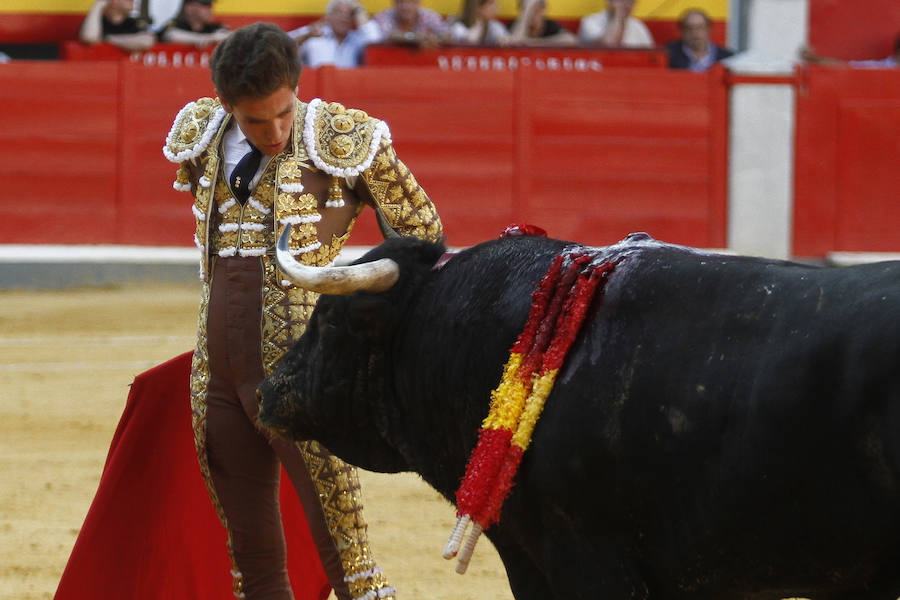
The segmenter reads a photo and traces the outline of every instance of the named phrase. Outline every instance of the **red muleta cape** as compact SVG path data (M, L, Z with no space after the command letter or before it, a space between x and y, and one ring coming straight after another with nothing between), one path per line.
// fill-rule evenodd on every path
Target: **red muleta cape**
M232 597L230 565L226 550L226 534L210 502L197 463L191 421L189 378L192 352L186 352L137 376L129 393L127 403L111 443L99 486L58 586L54 600L128 599L133 600L220 600ZM301 505L291 484L283 473L280 497L288 554L288 569L296 600L326 600L331 588L323 571Z

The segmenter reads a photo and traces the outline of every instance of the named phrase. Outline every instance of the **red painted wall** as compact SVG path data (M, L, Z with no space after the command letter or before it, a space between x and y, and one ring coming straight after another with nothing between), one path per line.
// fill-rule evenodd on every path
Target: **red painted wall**
M450 245L466 245L493 237L510 222L530 221L556 236L593 244L610 244L632 231L646 231L661 240L715 248L725 244L727 157L727 78L720 70L701 75L657 69L608 69L598 72L520 70L457 72L405 67L372 67L358 70L305 69L301 81L301 98L321 97L361 108L388 121L399 153L438 204ZM161 147L174 115L188 100L213 93L207 69L149 67L128 61L74 62L14 62L0 67L0 130L4 139L0 147L0 243L190 245L193 228L189 195L172 190L175 167L161 156ZM900 71L865 71L837 68L809 68L798 75L795 189L795 255L821 257L831 250L900 251L897 157L900 153ZM369 215L351 237L354 244L373 244L379 238Z
M900 0L809 0L809 42L819 54L846 60L861 59L881 59L893 54L893 45L900 32Z
M611 69L597 73L548 72L530 68L504 72L443 72L436 69L372 68L356 70L304 69L300 88L303 99L319 96L357 106L388 121L398 150L439 207L450 245L465 245L493 237L512 221L530 221L546 228L553 235L598 244L613 242L637 229L674 242L716 247L724 244L725 93L721 74L699 75L654 69ZM175 167L162 158L161 147L174 115L187 100L213 93L207 69L146 67L129 61L10 64L0 70L0 98L7 109L0 114L0 131L7 132L0 148L0 180L11 182L0 188L0 234L5 243L109 243L155 245L190 245L191 233L190 196L171 190ZM379 240L373 225L362 223L353 243L366 244Z
M797 98L795 161L794 253L799 256L820 256L832 250L849 251L900 252L900 170L896 164L900 153L900 70L874 70L826 67L807 67L800 75L800 88Z
M5 243L46 242L55 238L63 243L75 241L102 243L112 241L117 218L117 199L118 133L119 65L96 63L73 69L70 64L48 62L39 64L11 63L0 68L0 97L4 108L0 113L0 129L3 141L0 157L0 205L4 218L0 220L0 238Z

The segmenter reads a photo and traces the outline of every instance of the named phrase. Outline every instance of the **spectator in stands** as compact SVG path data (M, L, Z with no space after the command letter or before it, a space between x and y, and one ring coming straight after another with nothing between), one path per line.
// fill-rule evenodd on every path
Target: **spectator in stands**
M217 44L230 34L230 30L223 24L213 20L212 8L213 0L183 0L180 11L176 17L167 23L159 33L160 40L165 42L189 45L199 48L205 48Z
M326 7L325 16L320 20L292 31L287 34L297 42L299 55L303 66L316 67L323 65L334 65L341 68L352 68L362 64L365 46L380 39L380 32L376 24L370 19L365 9L355 0L330 0Z
M894 43L894 54L883 59L865 60L855 60L845 61L834 58L821 56L808 46L801 48L800 53L801 58L807 62L815 64L832 65L844 65L855 68L897 68L900 63L900 35L898 35Z
M425 47L437 47L450 41L450 29L442 17L436 12L430 9L421 7L421 0L393 0L394 7L385 9L374 16L374 20L379 27L381 40L393 43L415 45Z
M104 42L117 46L127 51L139 51L148 49L156 43L156 36L136 20L132 15L134 8L134 0L95 0L88 12L81 26L79 33L79 38L83 43L94 44Z
M655 46L651 33L644 23L631 15L634 5L634 0L607 0L607 10L587 15L581 20L578 33L579 41L584 44L594 44L606 47L626 47L635 48L646 47L651 48Z
M556 21L546 17L546 0L519 0L519 13L516 19L509 25L510 35L509 43L515 45L573 45L577 43L577 37Z
M509 44L509 34L507 29L496 17L498 6L498 0L464 0L461 14L448 20L450 26L452 38L455 43L488 46L505 45Z
M714 44L710 39L711 21L706 13L698 9L689 9L683 13L678 23L681 34L681 38L668 43L666 47L669 59L669 67L676 69L687 69L693 71L706 71L716 62L735 54L732 50Z

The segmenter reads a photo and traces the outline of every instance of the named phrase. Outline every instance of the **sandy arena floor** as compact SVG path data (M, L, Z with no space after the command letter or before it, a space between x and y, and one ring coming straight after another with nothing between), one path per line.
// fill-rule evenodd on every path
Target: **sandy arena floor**
M110 441L126 401L129 384L137 374L192 347L196 321L197 289L195 285L156 287L132 287L67 291L0 292L0 546L0 599L43 600L52 598L97 486ZM466 575L455 574L454 563L441 559L441 551L456 517L453 508L413 474L386 475L363 472L361 476L373 550L403 598L428 598L432 600L512 600L502 563L487 540L481 540Z

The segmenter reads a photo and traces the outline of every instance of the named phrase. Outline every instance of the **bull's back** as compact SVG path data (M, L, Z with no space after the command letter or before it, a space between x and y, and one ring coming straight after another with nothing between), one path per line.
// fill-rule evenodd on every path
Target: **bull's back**
M781 564L786 578L816 575L825 566L847 577L879 547L900 551L900 446L897 441L900 417L900 263L836 269L661 248L625 256L611 276L590 320L573 348L536 431L528 469L546 490L562 490L551 503L564 504L593 531L614 532L653 555L653 564L671 578L715 580L717 573L734 585L762 580ZM589 485L603 491L598 496L565 492Z

